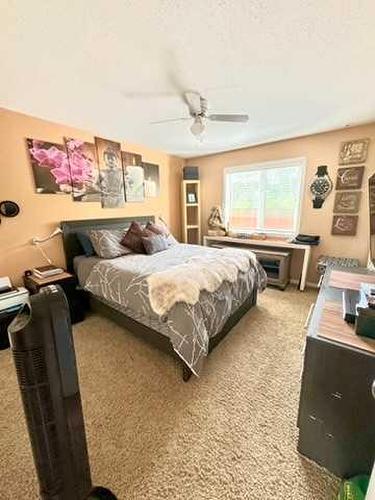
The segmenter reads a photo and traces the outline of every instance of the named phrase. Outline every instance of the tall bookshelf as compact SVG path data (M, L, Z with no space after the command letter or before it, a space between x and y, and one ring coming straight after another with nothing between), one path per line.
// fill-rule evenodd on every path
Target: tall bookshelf
M201 231L200 208L200 180L182 180L182 187L181 203L182 207L182 238L184 243L195 244L201 244Z

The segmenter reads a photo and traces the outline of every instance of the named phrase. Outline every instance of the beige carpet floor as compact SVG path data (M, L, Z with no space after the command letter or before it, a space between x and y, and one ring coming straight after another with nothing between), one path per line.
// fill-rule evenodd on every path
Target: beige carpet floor
M173 359L141 341L108 320L98 316L92 316L74 328L74 333L93 478L95 483L110 486L121 500L231 500L254 499L332 500L337 490L339 481L323 469L301 457L296 451L297 432L296 423L300 382L301 354L304 334L303 325L309 306L315 299L314 292L301 293L292 289L283 292L269 289L259 299L257 308L249 312L209 357L202 377L183 384L180 371ZM10 351L0 351L0 499L38 499L38 491Z

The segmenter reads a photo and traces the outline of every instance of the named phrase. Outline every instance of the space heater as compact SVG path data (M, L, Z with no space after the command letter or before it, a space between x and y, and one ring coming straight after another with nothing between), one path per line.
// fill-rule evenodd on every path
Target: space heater
M108 489L100 487L93 488L91 478L75 355L68 305L65 295L59 286L52 285L41 289L39 294L31 296L30 305L26 304L8 328L9 337L24 409L42 499L54 500L116 499Z

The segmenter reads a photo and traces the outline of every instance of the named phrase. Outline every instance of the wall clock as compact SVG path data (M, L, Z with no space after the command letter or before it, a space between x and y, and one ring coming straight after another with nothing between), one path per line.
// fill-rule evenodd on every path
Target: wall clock
M329 176L328 172L328 168L325 164L317 167L317 170L313 180L310 186L310 190L312 194L313 198L313 208L321 208L325 200L328 196L332 190L333 186L332 180Z

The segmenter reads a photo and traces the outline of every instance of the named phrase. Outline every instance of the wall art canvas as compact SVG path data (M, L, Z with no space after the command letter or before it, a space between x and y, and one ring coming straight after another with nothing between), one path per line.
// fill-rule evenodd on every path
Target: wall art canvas
M100 174L101 196L102 208L115 208L125 206L124 180L123 175L121 155L121 147L120 143L101 138L95 137L95 143Z
M338 191L340 192L336 192L334 206L334 213L344 214L346 213L350 214L354 214L358 213L359 209L360 202L361 196L361 192L357 191L347 192L342 192Z
M70 194L72 190L71 184L69 163L67 155L64 145L52 143L35 139L27 139L26 141L32 168L37 193L46 194Z
M127 152L122 152L122 161L124 178L125 192L125 196L126 202L143 202L145 198L144 179L144 170L142 164L142 159L141 155Z
M356 167L351 167L339 168L337 173L336 184L336 190L341 190L360 189L362 185L362 181L364 172L364 166L360 166Z
M368 138L363 139L348 141L341 143L339 157L339 164L342 165L355 164L359 164L365 162L368 154L369 140Z
M358 220L358 215L334 215L333 218L331 234L333 235L354 236L356 235Z
M154 164L145 162L143 162L144 173L144 177L145 195L147 198L152 197L159 197L160 193L159 165Z
M99 170L97 161L95 144L86 142L72 138L65 138L66 149L68 156L72 188L73 200L85 202L101 202L100 177Z

